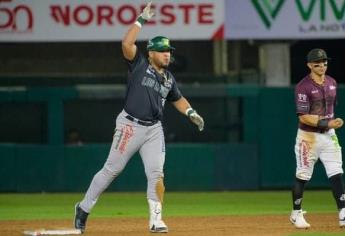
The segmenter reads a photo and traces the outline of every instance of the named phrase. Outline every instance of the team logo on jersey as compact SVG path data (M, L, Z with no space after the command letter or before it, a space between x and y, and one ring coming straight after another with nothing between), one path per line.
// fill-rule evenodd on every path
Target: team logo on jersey
M156 77L156 75L152 66L151 65L149 66L148 67L146 71L146 73L152 75L154 77Z
M170 77L167 71L166 73L162 74L163 81L163 85L168 88L170 89L172 86L173 81L171 77L171 75Z
M298 101L305 102L307 101L307 95L305 94L298 94Z
M173 82L171 78L166 78L168 79L165 79L163 84L164 84L165 87L170 88L172 87L172 84Z
M161 103L163 108L164 107L166 100L165 98L161 98Z
M314 94L320 92L317 90L312 90L311 93Z
M169 95L168 94L170 91L172 87L173 81L171 77L167 74L164 74L163 77L163 84L161 86L161 90L160 92L162 97L165 98Z
M152 88L156 91L158 92L159 90L159 85L156 80L150 77L144 76L141 83L142 85L148 87Z
M170 92L170 88L164 87L166 86L161 85L160 88L161 86L159 93L160 93L162 98L166 98L169 92Z
M149 66L146 71L146 73L154 76L153 78L149 76L144 76L141 82L141 85L147 87L152 88L152 89L160 94L162 98L166 98L168 95L171 89L173 84L173 80L169 74L167 73L161 74L162 78L159 78L160 82L156 77L156 75L152 66Z
M328 87L330 88L328 89L333 90L337 88L333 85L332 85Z

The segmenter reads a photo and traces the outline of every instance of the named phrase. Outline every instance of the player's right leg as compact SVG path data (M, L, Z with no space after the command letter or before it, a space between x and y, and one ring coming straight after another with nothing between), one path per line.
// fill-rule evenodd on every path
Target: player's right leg
M290 216L290 221L295 227L300 229L309 228L310 224L305 220L304 215L306 212L302 210L301 206L303 197L304 187L307 182L306 180L302 180L297 178L295 180L294 186L292 190L293 205L293 209Z
M316 133L311 132L307 132L300 130L298 130L295 147L296 167L296 177L294 185L292 191L293 209L290 216L290 222L297 228L309 228L310 224L306 221L304 217L305 211L302 210L302 204L304 189L305 184L311 179L313 172L314 166L318 158L318 155L316 151L316 142L317 140Z
M116 127L110 151L107 159L103 167L94 177L82 201L75 206L75 215L74 224L75 228L79 229L83 232L85 229L88 215L96 203L99 197L106 189L109 185L122 171L131 157L139 148L142 144L143 140L144 131L134 124L125 118L121 112L116 120Z

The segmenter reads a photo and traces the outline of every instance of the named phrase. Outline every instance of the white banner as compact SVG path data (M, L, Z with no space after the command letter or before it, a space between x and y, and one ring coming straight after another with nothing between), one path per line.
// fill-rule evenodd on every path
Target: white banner
M43 0L0 0L0 42L56 41L117 41L121 40L131 24L134 23L147 1L143 0ZM139 36L138 40L145 40L157 35L163 35L176 40L207 39L218 39L223 38L224 26L224 0L219 0L215 1L211 0L155 0L152 4L155 10L155 17L145 25Z
M345 38L345 0L226 0L226 22L225 37L228 39L326 39Z

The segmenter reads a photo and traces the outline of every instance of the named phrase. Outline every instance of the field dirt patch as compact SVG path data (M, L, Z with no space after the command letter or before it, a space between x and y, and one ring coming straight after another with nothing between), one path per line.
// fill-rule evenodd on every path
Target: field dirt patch
M306 230L297 230L288 222L289 215L265 215L263 216L212 216L206 217L166 217L165 221L169 227L169 236L190 236L235 235L288 235ZM154 235L148 232L148 223L147 219L141 218L107 218L102 219L89 217L87 228L84 236L123 235L129 236L134 235ZM23 230L46 229L51 229L72 228L72 220L12 220L10 221L0 221L0 236L23 235ZM308 214L306 217L312 227L306 232L344 232L345 236L345 230L338 227L338 218L336 213L332 214Z

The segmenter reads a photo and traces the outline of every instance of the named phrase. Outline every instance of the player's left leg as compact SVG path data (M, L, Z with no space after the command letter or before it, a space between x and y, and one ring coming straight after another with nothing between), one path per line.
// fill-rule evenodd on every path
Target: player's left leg
M339 224L341 227L345 227L345 199L344 184L342 176L343 172L342 165L342 157L341 148L338 142L338 139L333 129L327 133L323 135L324 148L320 154L320 159L324 165L328 177L330 181L333 194L335 200L339 211Z
M163 168L165 160L165 146L164 135L162 127L160 123L148 128L149 129L148 133L149 137L145 143L140 149L139 151L143 161L147 178L148 183L147 188L147 197L149 206L150 216L149 224L149 228L151 232L162 233L168 232L168 228L162 219L162 206L164 197L164 193L165 189L163 179L164 177Z

